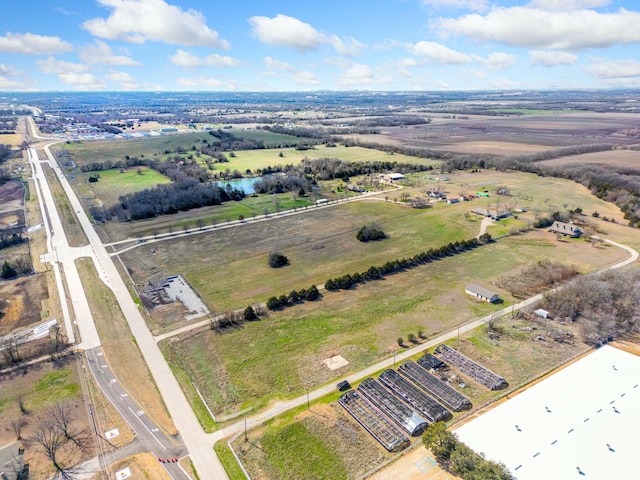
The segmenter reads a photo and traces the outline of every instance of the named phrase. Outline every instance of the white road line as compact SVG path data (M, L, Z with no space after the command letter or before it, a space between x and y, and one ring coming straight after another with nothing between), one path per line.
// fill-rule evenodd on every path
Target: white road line
M144 427L153 437L160 446L165 450L167 450L166 448L146 425L140 418L131 408L132 407L127 407L132 414L137 418Z

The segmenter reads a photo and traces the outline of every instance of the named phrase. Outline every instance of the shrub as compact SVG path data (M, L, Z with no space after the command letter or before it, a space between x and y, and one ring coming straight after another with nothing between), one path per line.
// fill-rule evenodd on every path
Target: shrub
M258 318L258 317L255 311L252 306L247 306L243 313L244 320L248 321L255 320Z
M280 308L281 305L279 299L274 296L275 297L271 297L267 300L266 305L269 310L274 310Z
M270 267L275 268L279 268L288 265L289 261L287 257L278 252L270 252L268 258L268 263Z
M366 242L372 240L380 240L386 238L386 234L382 231L381 227L375 224L367 225L360 228L356 235L357 239L362 242Z
M15 268L5 260L5 261L2 266L2 269L0 274L1 278L6 279L12 278L17 276L17 272Z

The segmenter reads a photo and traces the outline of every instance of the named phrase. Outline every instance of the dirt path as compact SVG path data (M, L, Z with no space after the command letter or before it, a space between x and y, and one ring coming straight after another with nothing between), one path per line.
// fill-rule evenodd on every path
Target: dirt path
M486 231L487 228L494 222L491 218L485 217L484 217L481 223L480 230L478 237L482 236Z
M371 476L368 480L454 480L458 478L443 470L436 462L432 453L421 445L404 454L401 458L382 470Z

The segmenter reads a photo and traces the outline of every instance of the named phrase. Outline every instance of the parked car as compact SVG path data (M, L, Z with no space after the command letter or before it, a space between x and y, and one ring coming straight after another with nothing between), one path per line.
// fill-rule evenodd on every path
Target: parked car
M351 386L349 382L345 380L340 382L336 385L336 386L339 391L345 391L351 389Z

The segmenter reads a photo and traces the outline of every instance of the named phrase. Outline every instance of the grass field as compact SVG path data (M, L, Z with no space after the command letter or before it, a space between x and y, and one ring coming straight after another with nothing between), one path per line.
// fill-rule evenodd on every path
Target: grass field
M384 201L365 201L347 204L334 208L309 211L299 215L186 237L153 245L154 253L147 245L121 255L136 283L142 286L155 275L181 272L213 310L221 311L243 307L256 301L265 301L269 296L276 295L322 283L332 276L366 270L372 265L411 255L454 241L473 237L476 233L475 222L464 222L459 211L440 209L418 210ZM355 240L356 232L362 226L373 222L380 224L388 237L385 241L362 243ZM273 250L279 251L289 257L290 265L280 269L270 268L267 264L268 253ZM178 252L191 252L186 258Z
M17 440L10 422L21 418L25 420L26 424L21 433L24 439L33 434L38 424L47 418L51 404L57 401L70 401L73 405L72 415L74 419L73 428L83 429L87 431L91 428L87 412L83 403L79 377L73 356L69 356L61 363L56 365L47 362L0 377L0 445L5 446ZM49 462L36 446L27 446L25 453L25 461L30 463L31 478L50 478L55 473ZM80 461L82 456L64 451L64 463ZM18 401L21 396L28 414L21 414ZM5 466L0 466L0 471L4 471ZM92 454L90 445L88 456Z
M624 253L615 248L604 249L593 255L593 248L586 242L558 242L542 231L525 235L508 237L496 243L459 255L447 258L374 282L362 285L351 291L325 292L321 301L308 303L278 312L271 312L267 318L218 334L208 331L162 346L181 359L181 367L186 368L187 376L197 384L212 410L216 412L252 406L261 407L271 400L303 394L305 384L319 385L347 372L330 372L321 364L324 358L339 353L351 362L348 371L357 371L387 356L397 348L396 339L422 329L430 337L453 327L463 321L485 315L503 307L473 302L463 294L465 283L479 282L490 287L492 280L543 258L562 261L569 255L582 272L624 257ZM499 292L507 305L513 301L505 292Z
M198 148L204 144L203 139L212 142L217 139L206 132L189 132L162 136L141 138L88 141L80 143L66 143L63 147L76 164L80 166L94 162L101 162L107 160L123 160L126 156L133 157L146 157L161 156L168 152L173 152L179 146L190 152L194 146ZM266 146L300 143L301 139L288 135L256 130L231 129L230 132L239 137L263 141Z
M80 197L84 199L86 203L97 203L109 206L116 204L120 196L153 187L159 184L170 183L170 179L153 170L145 167L136 167L122 172L118 169L105 170L98 172L100 177L98 182L91 183L88 181L89 177L97 173L91 172L75 174L73 179L69 179L70 183L75 187Z
M253 171L257 169L280 164L296 164L305 158L313 159L324 158L337 158L349 162L375 161L405 163L436 166L440 163L432 160L398 154L390 155L382 151L358 147L346 147L342 146L330 147L319 145L307 150L301 151L291 148L235 151L235 158L229 158L230 162L222 164L219 168L227 168L236 169L243 172L249 169Z
M593 164L626 168L637 168L640 161L640 152L634 150L619 149L615 150L598 152L574 156L569 156L551 160L547 160L539 163L544 165L561 166L573 164Z
M300 409L248 432L249 442L244 442L242 435L234 443L234 448L252 477L258 479L313 478L360 478L393 457L381 448L335 401L336 394L315 403L309 412ZM526 332L514 329L510 325L531 326L520 321L507 318L496 324L497 337L488 338L485 325L451 342L453 346L468 356L507 378L510 385L507 391L492 392L458 373L458 378L468 384L461 392L471 399L474 405L474 411L455 414L452 423L472 414L485 403L519 387L585 351L588 347L580 342L560 343L550 341L533 341L538 335L546 336L546 329L566 328L569 332L573 327L565 327L552 323L535 331ZM321 461L328 456L332 457L331 462Z
M67 197L55 173L51 167L44 165L42 167L45 174L61 220L67 240L70 246L75 246L86 245L88 241L79 222L75 212L71 206ZM40 155L39 158L46 158Z

